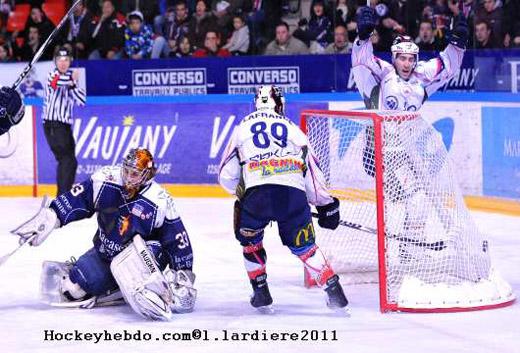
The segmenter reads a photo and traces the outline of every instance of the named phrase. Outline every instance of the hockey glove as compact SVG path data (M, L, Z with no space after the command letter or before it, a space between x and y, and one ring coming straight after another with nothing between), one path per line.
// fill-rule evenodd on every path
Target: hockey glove
M20 244L29 241L30 246L37 246L41 245L54 229L60 227L60 222L54 210L48 207L47 197L44 197L41 207L37 214L14 230L11 233L20 237Z
M340 214L339 209L340 203L337 198L333 197L333 202L324 206L316 206L318 213L318 223L320 227L333 230L337 228L339 224L340 218Z
M174 271L168 268L164 271L164 275L167 281L171 291L173 300L173 304L171 306L171 311L178 313L187 313L193 311L197 295L197 291L193 286L195 275L191 270L184 270Z
M4 128L4 125L9 124L9 127L17 124L20 122L24 115L25 110L21 100L21 98L17 91L9 87L2 87L0 91L0 128Z
M452 44L464 50L466 47L469 35L469 32L467 20L461 12L457 17L452 31L448 39L450 44Z
M368 39L375 28L377 23L377 18L375 10L370 7L365 6L361 7L357 14L357 23L358 35L360 40L364 40Z

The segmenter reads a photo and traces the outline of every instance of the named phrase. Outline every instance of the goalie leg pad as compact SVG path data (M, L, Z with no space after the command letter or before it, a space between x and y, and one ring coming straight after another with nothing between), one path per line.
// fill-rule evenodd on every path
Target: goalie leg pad
M113 259L110 267L113 275L125 299L135 312L143 317L155 320L170 320L172 312L170 308L173 302L172 295L167 281L160 269L151 250L147 246L142 238L136 234L131 244L127 246L124 250Z

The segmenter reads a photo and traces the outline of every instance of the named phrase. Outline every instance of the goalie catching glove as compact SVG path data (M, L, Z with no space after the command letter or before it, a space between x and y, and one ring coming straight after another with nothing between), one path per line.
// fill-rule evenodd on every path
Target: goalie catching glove
M337 228L339 224L340 218L340 214L339 210L340 204L339 200L333 196L333 202L323 206L316 206L318 213L318 223L320 227L333 230Z
M174 271L168 268L163 272L173 297L173 302L171 306L172 310L177 313L187 313L193 311L197 295L197 291L193 286L195 279L195 274L189 270L184 270Z
M11 231L11 233L20 237L20 244L24 243L28 241L31 246L37 246L41 245L53 230L60 227L60 222L55 212L50 208L47 196L45 196L40 209L36 215L15 229Z

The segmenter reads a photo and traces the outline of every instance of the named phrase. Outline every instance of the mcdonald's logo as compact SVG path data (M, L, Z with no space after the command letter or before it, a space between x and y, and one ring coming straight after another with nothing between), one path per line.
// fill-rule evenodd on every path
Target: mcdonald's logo
M315 233L312 221L305 226L301 229L299 230L295 240L295 245L298 247L302 246L310 242L314 242L315 237Z

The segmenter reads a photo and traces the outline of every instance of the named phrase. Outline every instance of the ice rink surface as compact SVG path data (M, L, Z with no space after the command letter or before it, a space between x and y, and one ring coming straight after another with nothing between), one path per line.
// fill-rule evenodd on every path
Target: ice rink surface
M23 248L0 268L0 351L5 352L153 352L334 352L494 352L499 353L520 352L520 304L500 309L476 312L441 314L407 314L403 313L381 314L378 308L378 293L375 285L346 286L345 291L351 303L352 316L348 318L328 310L321 289L305 289L302 285L302 266L282 245L275 232L276 226L269 228L264 242L268 255L268 277L276 311L275 315L261 315L251 308L248 301L251 290L242 261L241 249L232 234L232 199L176 199L178 209L189 232L194 250L198 301L194 313L175 316L171 322L145 322L125 306L98 308L90 310L52 308L40 303L38 294L41 263L45 260L64 261L72 255L78 257L90 248L95 226L94 219L79 222L58 230L39 248ZM517 296L520 292L520 217L473 212L480 229L489 236L492 262L514 289ZM39 207L40 200L27 198L0 198L0 247L2 255L17 245L17 240L7 232L33 215ZM50 337L52 330L56 337L65 333L110 333L114 339L116 333L147 334L148 341L85 341L58 341L44 340ZM232 341L231 336L242 332L253 333L256 329L260 335L287 332L303 336L308 329L307 341ZM186 341L165 341L162 334L187 333L200 329L204 339ZM323 337L325 330L328 341L311 341L311 329ZM225 330L229 339L224 341ZM335 330L336 340L332 340Z

